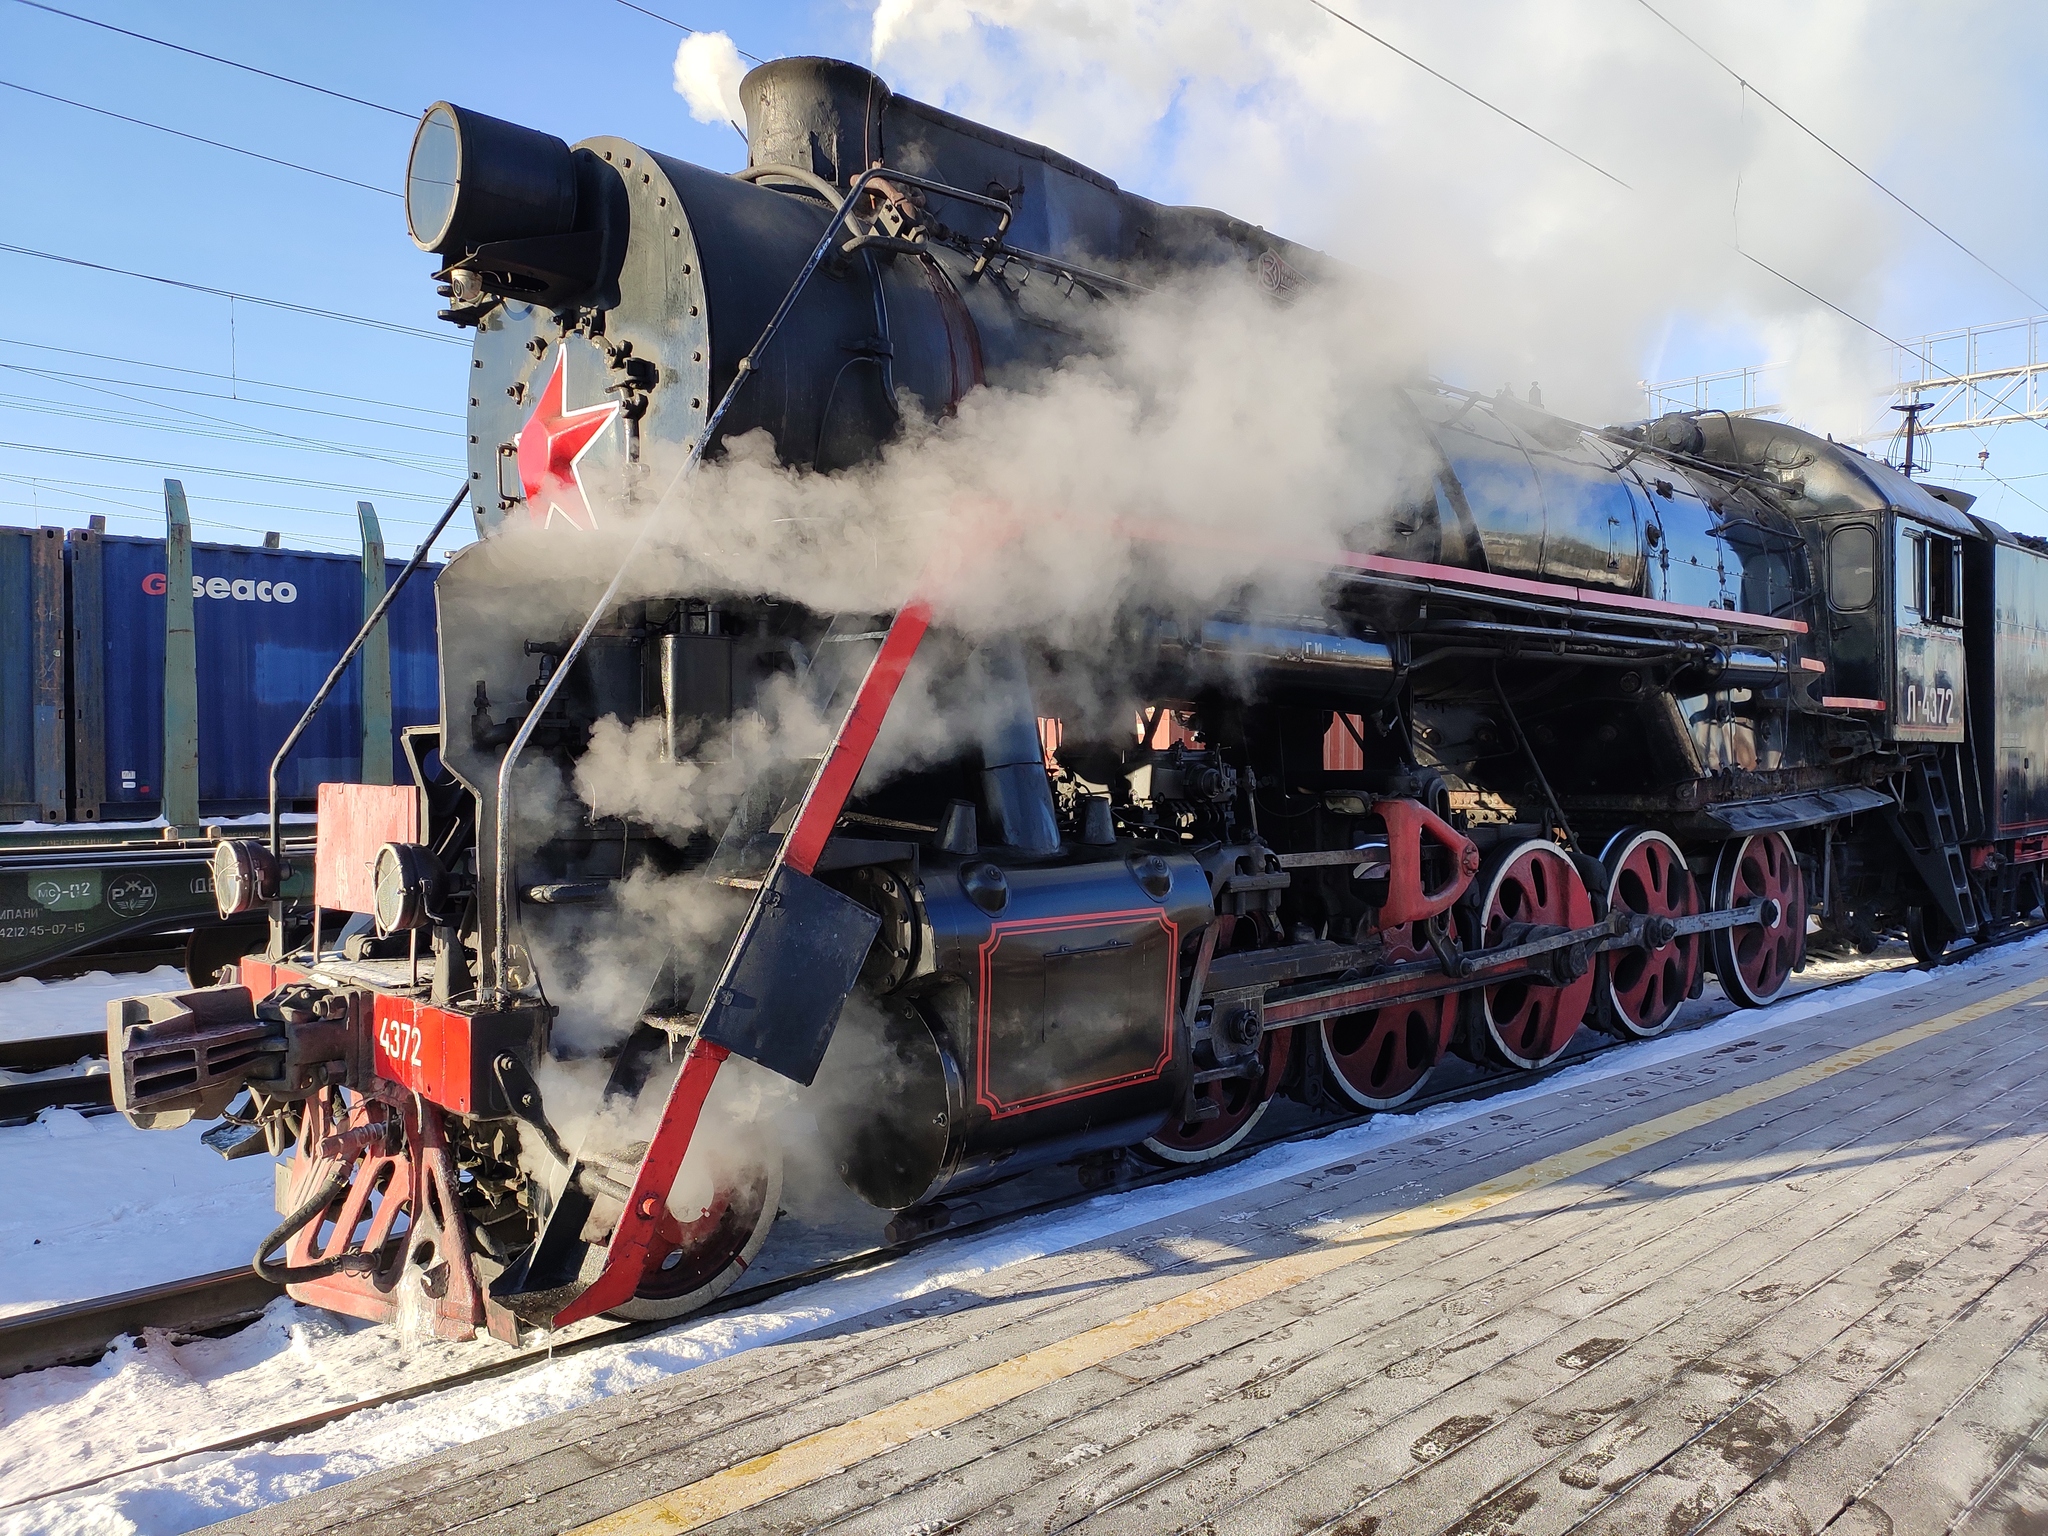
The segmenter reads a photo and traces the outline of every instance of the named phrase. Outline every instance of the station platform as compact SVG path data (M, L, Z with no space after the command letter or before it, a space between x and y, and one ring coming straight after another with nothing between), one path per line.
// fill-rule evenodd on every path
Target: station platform
M2048 948L1992 953L1904 990L1499 1107L1356 1156L882 1311L231 1521L222 1532L394 1536L446 1531L641 1536L680 1532L1040 1532L1514 1536L1569 1532L1883 1533L2048 1531Z

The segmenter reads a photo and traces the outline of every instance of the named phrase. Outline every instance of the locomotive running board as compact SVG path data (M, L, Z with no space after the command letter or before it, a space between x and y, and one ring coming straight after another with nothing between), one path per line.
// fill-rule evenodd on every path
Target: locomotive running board
M721 1064L734 1053L806 1086L813 1080L880 920L876 915L812 876L931 617L929 605L919 599L897 613L811 781L703 1007L701 1018L602 1254L583 1234L604 1188L617 1183L616 1165L588 1146L578 1149L534 1247L490 1286L491 1296L527 1323L558 1328L630 1302L646 1270L666 1202ZM617 1057L605 1095L606 1104L633 1099L648 1079L669 1035L643 1025Z

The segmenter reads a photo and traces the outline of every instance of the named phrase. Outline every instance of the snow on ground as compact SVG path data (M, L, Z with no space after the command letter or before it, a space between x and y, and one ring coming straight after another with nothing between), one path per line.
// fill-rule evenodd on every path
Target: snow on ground
M1381 1117L1309 1142L1281 1142L1234 1166L1149 1188L1116 1192L989 1233L942 1242L862 1273L806 1287L760 1308L680 1324L657 1335L540 1362L515 1373L371 1409L309 1434L233 1452L200 1454L130 1473L119 1469L282 1422L340 1402L365 1398L504 1357L505 1347L483 1338L466 1344L419 1340L277 1301L257 1324L225 1340L122 1342L95 1366L47 1370L0 1383L0 1536L167 1536L427 1455L998 1270L1091 1243L1214 1201L1234 1199L1379 1147L1581 1085L1748 1039L1789 1023L1925 985L1928 972L1888 970L1823 994L1800 996L1765 1011L1736 1014L1687 1033L1610 1052L1526 1088L1484 1099ZM95 1485L75 1493L37 1495L90 1479ZM1963 966L1996 963L2005 953L1996 950Z
M198 1140L208 1125L195 1122L175 1131L140 1131L115 1114L84 1115L70 1109L49 1109L33 1124L0 1130L0 1318L246 1265L260 1240L278 1221L273 1211L273 1163L262 1155L229 1163Z
M0 983L0 1042L106 1031L106 1002L123 997L187 989L190 983L181 968L160 966L148 972L113 974L99 970L68 980L46 982L24 977Z

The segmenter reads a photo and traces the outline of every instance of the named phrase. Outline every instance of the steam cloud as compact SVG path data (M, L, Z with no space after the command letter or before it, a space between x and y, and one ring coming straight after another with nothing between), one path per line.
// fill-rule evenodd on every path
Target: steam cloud
M710 124L742 121L743 114L738 85L746 72L733 40L724 32L696 32L687 36L679 46L674 63L674 89L684 98L695 121Z
M1471 0L1451 7L1334 0L1333 7L1629 184L1618 187L1301 0L1246 7L1231 0L1135 0L1077 7L1062 0L878 0L869 33L873 64L896 89L1070 152L1153 197L1219 206L1361 266L1408 310L1438 373L1487 390L1540 378L1547 401L1584 420L1620 420L1642 414L1636 381L1695 369L1662 361L1669 340L1683 337L1687 355L1788 363L1780 398L1803 423L1840 434L1875 427L1872 394L1891 378L1884 343L1747 261L1737 247L1898 336L2038 308L1928 231L1631 0ZM2006 194L2031 178L2032 135L2003 123L2048 42L2048 10L1969 3L1915 10L1814 0L1725 0L1710 7L1651 2L1729 65L2000 268L2026 281L2039 215ZM1935 106L1926 82L1970 80ZM1955 311L1921 296L1931 276Z

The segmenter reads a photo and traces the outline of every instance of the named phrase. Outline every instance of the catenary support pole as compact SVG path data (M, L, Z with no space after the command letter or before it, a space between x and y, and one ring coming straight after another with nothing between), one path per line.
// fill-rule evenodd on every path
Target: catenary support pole
M170 828L194 830L199 827L199 759L195 617L191 520L184 490L179 480L164 480L167 528L165 577L166 613L164 668L163 760L161 777L162 813Z

